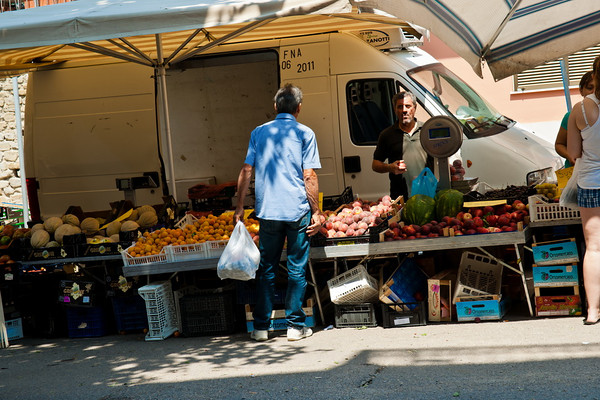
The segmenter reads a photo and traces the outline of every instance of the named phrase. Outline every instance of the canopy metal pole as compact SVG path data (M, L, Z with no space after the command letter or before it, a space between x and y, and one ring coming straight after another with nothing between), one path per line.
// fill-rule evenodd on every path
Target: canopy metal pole
M571 111L572 107L570 95L569 83L568 68L568 67L565 61L566 57L564 57L560 59L560 64L562 80L566 103L567 109L567 111Z
M170 126L168 99L166 84L166 69L163 62L163 57L162 42L160 34L156 34L156 41L158 65L156 67L157 75L157 79L159 79L159 86L161 102L160 107L160 120L163 121L166 135L166 139L168 158L168 180L171 194L177 203L177 197L175 179L174 164L172 146L172 138Z
M20 103L18 83L18 77L12 77L13 85L13 90L15 114L16 126L16 133L18 148L20 167L19 173L21 182L22 203L23 211L23 217L24 227L26 227L29 220L29 214L28 195L26 181L26 175L24 158L23 139L22 122L20 108Z

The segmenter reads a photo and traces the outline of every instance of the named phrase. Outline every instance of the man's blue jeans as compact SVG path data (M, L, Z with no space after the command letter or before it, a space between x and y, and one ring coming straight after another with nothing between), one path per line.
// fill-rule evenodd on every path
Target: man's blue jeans
M306 231L311 219L310 211L296 222L289 222L260 219L259 246L261 256L260 265L256 275L258 298L253 314L255 330L268 330L270 323L270 316L273 309L273 303L275 284L275 276L279 263L285 240L287 237L287 259L288 281L285 304L287 326L300 329L305 326L306 316L302 308L306 287L306 268L308 261L310 247L309 238Z

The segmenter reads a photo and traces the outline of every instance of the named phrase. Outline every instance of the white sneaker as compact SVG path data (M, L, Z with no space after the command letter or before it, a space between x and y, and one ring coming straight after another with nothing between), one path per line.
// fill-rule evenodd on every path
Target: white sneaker
M310 328L306 327L301 328L303 329L291 328L290 326L287 330L287 340L290 341L295 341L312 336L313 332Z
M268 331L266 330L253 330L251 333L251 338L259 342L265 341L268 340Z

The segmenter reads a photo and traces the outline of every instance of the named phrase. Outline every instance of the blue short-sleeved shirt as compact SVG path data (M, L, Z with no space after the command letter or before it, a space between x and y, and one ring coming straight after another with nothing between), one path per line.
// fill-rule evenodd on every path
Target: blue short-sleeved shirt
M286 113L279 113L275 119L255 128L251 135L245 162L255 168L255 211L258 218L272 220L293 222L299 219L310 210L303 178L303 169L319 169L321 166L315 134L310 128L297 122L293 115Z

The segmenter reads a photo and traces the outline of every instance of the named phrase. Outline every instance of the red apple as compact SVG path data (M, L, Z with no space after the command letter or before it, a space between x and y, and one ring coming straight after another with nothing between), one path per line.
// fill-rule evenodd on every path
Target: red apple
M497 225L499 216L492 214L486 216L486 220L489 226L495 227Z
M480 219L483 215L483 210L480 208L469 209L471 215L474 217L480 217Z
M494 212L494 208L490 206L485 206L483 209L483 213L484 215L493 214Z
M512 205L512 207L516 210L523 210L527 207L526 206L523 202L519 200L515 200Z

